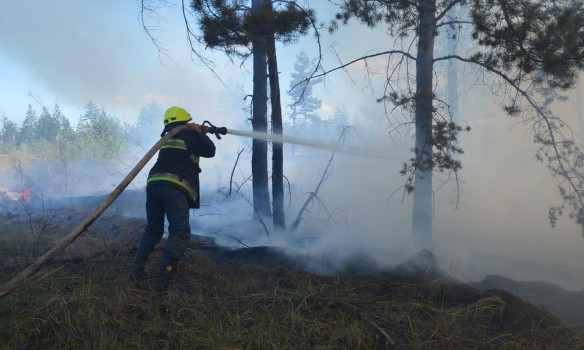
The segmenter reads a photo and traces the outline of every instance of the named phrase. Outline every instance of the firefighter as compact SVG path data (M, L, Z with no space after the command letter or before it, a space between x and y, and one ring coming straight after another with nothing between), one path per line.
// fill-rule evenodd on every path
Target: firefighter
M183 125L188 125L189 129L180 132L164 144L160 149L157 161L149 172L146 189L147 196L146 203L147 225L139 241L132 268L129 274L129 279L135 281L144 279L144 266L153 249L163 236L165 215L168 221L168 236L164 248L159 277L156 287L156 291L165 291L172 283L177 271L177 263L184 253L190 239L191 233L189 221L189 214L190 208L200 208L199 187L199 157L212 158L215 154L215 145L207 135L205 127L194 123L189 123L193 118L184 108L174 106L165 111L164 118L164 128L161 137L173 128Z

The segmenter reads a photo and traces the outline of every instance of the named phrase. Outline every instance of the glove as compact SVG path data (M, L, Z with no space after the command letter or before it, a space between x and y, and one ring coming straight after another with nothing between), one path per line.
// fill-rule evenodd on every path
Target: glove
M197 131L203 134L205 134L208 132L208 128L206 126L197 124L195 123L188 123L189 128Z

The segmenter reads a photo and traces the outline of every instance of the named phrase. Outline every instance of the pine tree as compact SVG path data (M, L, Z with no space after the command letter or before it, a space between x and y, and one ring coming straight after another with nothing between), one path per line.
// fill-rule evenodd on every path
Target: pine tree
M290 89L288 93L292 100L291 109L292 111L289 118L293 120L293 124L299 125L303 123L308 124L321 121L316 111L323 105L321 100L313 96L313 87L318 83L322 82L322 78L313 79L308 81L305 80L314 72L314 68L311 64L308 56L302 51L297 55L297 60L294 65L294 71L291 75Z
M90 100L87 104L83 106L84 111L85 110L84 114L80 118L77 128L78 131L81 131L89 127L100 115L103 111L98 108L94 102Z
M116 118L107 114L104 109L99 109L91 100L84 106L85 112L81 117L77 127L78 143L83 151L86 151L99 162L110 163L118 158L122 143L122 123Z
M330 121L331 126L333 130L333 131L337 131L337 133L345 127L349 125L348 118L347 109L345 105L343 105L339 107L335 107L333 114Z
M57 122L59 125L59 131L57 137L59 139L69 139L69 142L73 143L74 139L75 133L68 118L65 117L61 110L59 105L55 104L53 109L52 116Z
M7 119L4 115L1 120L2 124L2 128L0 132L0 151L3 153L10 153L16 151L17 145L18 129L18 125L14 122Z
M26 149L31 142L35 140L35 131L38 118L35 111L33 110L31 105L29 103L25 118L18 133L17 144L21 147Z
M127 128L128 137L143 148L149 147L158 137L163 127L162 120L162 116L164 115L164 111L158 102L152 99L146 106L142 107L139 114L135 125Z
M246 5L247 1L235 0L218 0L210 2L205 0L194 0L191 7L197 15L202 35L198 40L211 48L223 50L227 55L246 57L249 53L253 53L254 77L254 82L252 118L252 129L257 132L267 132L267 88L266 84L267 76L267 50L271 47L275 48L275 40L285 43L293 42L297 37L306 33L313 19L313 11L299 8L294 1L282 3L280 7L274 8L270 0L251 0L251 8ZM260 140L254 139L252 151L252 180L254 209L260 217L267 217L271 215L268 185L267 160L267 142ZM273 197L279 202L283 195L283 185L277 184L274 188L282 193L273 193ZM283 182L283 177L279 176L280 170L276 170L276 176L272 181ZM272 127L273 131L280 132L281 128L277 123ZM275 156L274 161L283 163L283 157ZM278 217L274 223L279 227L282 217ZM281 164L276 164L274 169L282 169ZM273 78L278 73L271 73ZM280 149L276 147L278 154Z
M53 142L57 140L58 136L61 132L61 121L51 115L51 114L46 107L42 107L41 113L34 128L37 141L43 140L49 142Z
M565 123L551 112L548 101L552 95L543 91L559 91L572 88L578 71L584 67L584 5L581 1L567 0L550 1L544 0L511 1L507 0L451 0L447 1L427 0L410 1L360 0L344 0L336 19L345 24L353 17L370 27L383 26L389 35L399 35L404 46L381 53L394 62L412 61L415 65L415 85L410 89L391 88L378 100L399 106L412 113L416 131L414 151L415 156L410 164L405 163L402 173L408 176L406 188L414 193L412 233L424 245L431 243L433 210L432 187L433 172L458 171L462 166L455 156L463 151L458 146L457 137L462 128L443 118L435 100L434 85L434 64L441 61L456 60L475 66L494 77L494 90L504 91L503 108L509 115L520 115L535 128L535 139L542 147L536 156L547 160L560 185L560 192L565 201L561 206L550 210L550 220L553 224L557 214L561 214L566 206L571 207L571 216L584 228L584 199L581 195L584 185L581 166L584 155L574 141L565 138ZM442 57L434 57L434 43L440 27L451 24L447 16L450 10L457 5L467 7L468 17L454 19L457 25L471 27L473 47L466 55L452 54ZM388 87L399 86L388 77ZM399 71L399 67L394 66L387 71ZM558 141L562 142L562 152L558 147ZM330 29L337 26L336 21Z
M314 68L311 64L308 55L302 51L297 55L297 59L294 65L294 70L291 75L290 89L288 93L292 100L290 107L291 111L288 118L291 120L291 135L306 134L309 128L322 123L322 121L317 112L320 108L322 104L321 100L313 96L313 86L323 81L322 78L307 80L314 71ZM292 156L295 156L295 146L291 145Z
M268 75L270 86L271 115L272 133L276 135L283 135L283 121L282 114L279 75L277 59L275 33L271 30L267 36L268 42L267 51ZM286 229L285 219L284 198L284 190L283 149L283 144L278 142L272 142L272 187L273 223L275 228L281 231ZM274 11L272 3L268 1L268 11L273 14Z

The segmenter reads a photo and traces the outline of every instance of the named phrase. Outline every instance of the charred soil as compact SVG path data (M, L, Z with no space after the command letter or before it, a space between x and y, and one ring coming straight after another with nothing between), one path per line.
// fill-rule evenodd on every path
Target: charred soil
M247 263L213 259L195 244L180 262L177 279L181 286L160 294L154 291L161 253L158 249L149 260L146 272L149 277L138 283L129 282L127 276L132 258L132 249L144 225L144 220L111 215L102 217L63 254L49 263L38 275L17 291L0 300L0 349L95 349L232 349L236 348L335 349L584 349L584 330L563 323L542 308L528 303L503 290L495 289L482 290L448 281L432 281L423 272L406 277L388 273L366 275L348 274L325 276L280 267L274 268ZM36 253L23 246L38 238L39 250L46 249L84 215L73 211L57 212L49 225L13 216L0 215L0 285L4 284L34 260Z

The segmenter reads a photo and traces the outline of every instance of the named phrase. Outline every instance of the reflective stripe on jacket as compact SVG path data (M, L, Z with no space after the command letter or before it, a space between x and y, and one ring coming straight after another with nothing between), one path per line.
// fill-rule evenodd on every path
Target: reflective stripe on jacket
M156 181L169 181L178 185L187 192L188 195L193 202L196 202L197 196L196 192L186 180L182 179L178 176L170 173L157 173L149 175L146 183L150 183Z
M186 143L184 140L180 139L169 139L162 147L161 145L161 149L171 148L175 148L187 151L187 148Z
M191 208L200 208L200 201L199 174L201 171L199 164L200 157L210 158L215 155L215 146L208 136L201 133L193 129L188 129L180 132L166 142L161 148L158 154L158 158L156 162L150 170L147 182L147 186L169 185L181 189L187 196ZM169 125L165 128L165 133L177 126L186 124L177 122Z

